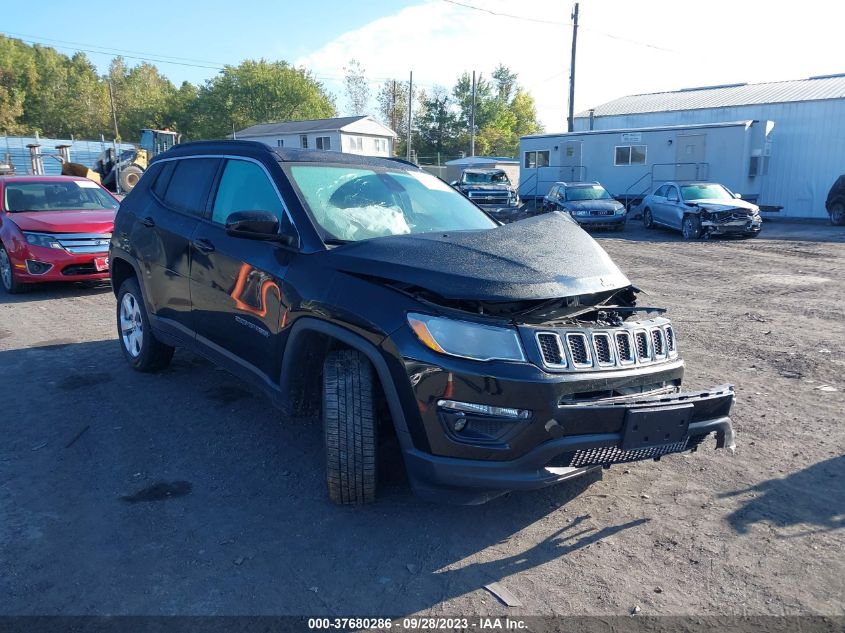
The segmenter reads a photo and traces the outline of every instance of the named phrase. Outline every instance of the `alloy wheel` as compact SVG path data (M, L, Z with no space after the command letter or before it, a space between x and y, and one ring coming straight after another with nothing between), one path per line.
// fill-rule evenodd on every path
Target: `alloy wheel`
M12 285L12 267L7 253L4 248L0 248L0 279L2 279L3 286L7 291L11 289Z
M135 297L130 293L126 293L123 297L121 304L120 317L120 325L122 341L125 348L134 359L140 355L143 343L143 321L139 304Z

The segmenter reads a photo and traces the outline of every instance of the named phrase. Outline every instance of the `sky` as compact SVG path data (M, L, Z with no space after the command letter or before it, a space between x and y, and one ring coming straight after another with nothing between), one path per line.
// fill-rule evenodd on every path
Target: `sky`
M67 54L83 49L102 73L115 53L123 53L128 64L149 60L174 82L202 83L216 74L221 66L250 58L287 61L309 68L336 97L342 115L347 105L342 94L343 69L353 58L359 61L371 83L372 97L386 78L406 79L412 70L416 86L430 90L436 83L450 88L461 73L477 71L488 76L499 61L518 73L520 83L535 97L539 116L547 131L565 130L568 96L572 2L557 0L283 0L186 0L82 5L64 0L41 0L33 11L34 3L16 2L2 10L0 33L51 46ZM717 84L786 80L845 72L841 30L845 20L845 3L817 0L804 0L801 4L756 0L581 0L578 33L575 112L627 95ZM93 8L109 7L98 15Z

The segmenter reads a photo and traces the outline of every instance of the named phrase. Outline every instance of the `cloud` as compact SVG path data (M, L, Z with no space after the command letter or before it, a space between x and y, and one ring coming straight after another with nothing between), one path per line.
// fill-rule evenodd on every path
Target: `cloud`
M705 6L673 0L652 0L646 3L623 0L581 0L576 77L576 112L625 95L725 83L790 79L842 71L839 30L845 12L837 3L827 4L819 0L805 0L800 13L816 17L808 28L796 28L794 11L785 6L753 1L713 0ZM557 0L464 0L468 4L547 23L497 16L438 0L429 0L354 29L295 62L312 70L332 90L342 95L343 67L352 57L363 64L374 95L384 78L406 79L412 69L416 86L428 89L437 84L451 87L461 73L476 70L488 75L500 61L519 74L519 82L535 96L540 117L549 131L565 129L568 94L569 61L571 41L570 6Z

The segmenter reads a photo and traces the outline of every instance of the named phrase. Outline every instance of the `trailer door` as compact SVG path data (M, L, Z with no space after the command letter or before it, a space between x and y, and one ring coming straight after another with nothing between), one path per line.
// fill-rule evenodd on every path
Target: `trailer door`
M705 152L706 134L678 134L676 138L676 153L675 180L684 181L706 180L708 176L708 167L705 161Z
M560 171L559 180L567 182L584 182L586 175L586 169L583 165L582 160L582 155L583 141L566 141L562 143L560 155Z

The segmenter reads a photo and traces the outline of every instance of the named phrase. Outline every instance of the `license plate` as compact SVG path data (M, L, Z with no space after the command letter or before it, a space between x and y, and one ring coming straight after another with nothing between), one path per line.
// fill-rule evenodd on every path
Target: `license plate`
M670 406L629 409L626 414L621 450L625 451L634 450L679 442L687 438L689 425L695 406L691 403Z
M94 258L94 266L98 272L109 271L109 261L108 257L103 257L98 257Z

